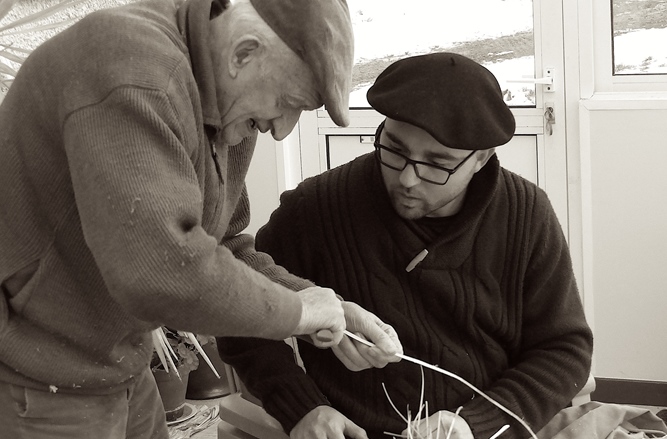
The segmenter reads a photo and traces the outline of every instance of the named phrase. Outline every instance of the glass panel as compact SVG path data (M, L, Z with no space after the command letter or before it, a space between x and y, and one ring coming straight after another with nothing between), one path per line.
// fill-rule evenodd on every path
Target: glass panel
M109 0L85 1L81 4L76 4L51 13L43 12L50 8L67 2L63 0L50 0L28 1L17 1L0 23L1 26L9 25L18 20L33 17L29 21L19 28L21 32L7 32L3 35L1 44L6 44L28 50L32 50L45 41L63 30L75 21L96 10L127 4L137 0ZM50 29L41 29L42 26L58 24L63 22L63 25Z
M94 10L128 3L136 0L121 0L85 1L81 4L75 3L69 3L65 0L21 0L14 3L7 13L0 21L0 28L5 28L0 33L0 64L6 65L11 71L0 73L0 102L2 101L15 76L15 72L20 68L22 60L33 50L45 41L63 30L77 20ZM69 4L62 9L56 8L59 4ZM17 21L23 23L16 26ZM5 71L1 67L0 72Z
M337 135L335 136L327 136L328 144L327 153L328 165L328 169L332 169L350 161L359 156L374 151L373 142L375 135L361 136L351 136Z
M501 147L496 149L496 153L503 167L512 171L532 182L538 185L538 154L537 137L532 135L515 135L509 142Z
M614 75L667 74L667 0L612 0Z
M520 79L524 77L534 77L533 1L529 0L477 0L455 1L429 0L348 0L355 34L355 64L353 72L353 90L350 97L350 107L367 108L366 92L380 72L395 60L408 56L443 51L456 52L471 58L487 67L498 79L503 90L508 104L514 106L535 106L535 85L528 83L507 83L506 79Z

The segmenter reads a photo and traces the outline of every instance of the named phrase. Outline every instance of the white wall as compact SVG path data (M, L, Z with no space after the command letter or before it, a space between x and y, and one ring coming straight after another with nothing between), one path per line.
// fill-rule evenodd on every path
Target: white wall
M615 100L587 100L580 107L584 260L585 296L593 296L595 348L595 376L622 379L667 381L667 317L667 184L667 101Z
M284 187L284 175L282 164L281 142L277 142L268 134L260 134L246 180L251 209L251 220L246 232L254 235L260 227L268 221L270 214L279 206L279 196Z

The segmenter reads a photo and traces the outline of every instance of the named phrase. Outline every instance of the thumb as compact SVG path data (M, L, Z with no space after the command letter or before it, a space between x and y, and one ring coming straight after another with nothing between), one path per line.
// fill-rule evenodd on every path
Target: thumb
M403 353L403 349L396 332L393 327L380 321L373 334L372 340L378 348L388 355L401 354Z

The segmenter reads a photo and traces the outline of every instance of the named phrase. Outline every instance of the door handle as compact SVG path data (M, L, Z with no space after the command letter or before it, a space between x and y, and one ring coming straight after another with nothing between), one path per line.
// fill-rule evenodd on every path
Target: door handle
M545 76L540 78L536 78L526 77L515 79L507 79L506 82L511 83L526 83L539 84L544 85L544 92L555 92L554 77L554 68L546 68L545 71Z

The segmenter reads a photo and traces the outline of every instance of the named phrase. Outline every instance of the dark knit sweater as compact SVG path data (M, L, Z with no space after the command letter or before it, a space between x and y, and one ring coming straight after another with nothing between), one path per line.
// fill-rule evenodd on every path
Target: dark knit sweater
M0 108L0 363L0 380L29 387L95 393L112 392L128 384L147 367L153 350L149 331L161 324L203 334L268 337L279 340L289 336L300 321L301 305L293 291L312 285L277 268L267 255L256 253L252 237L238 234L249 224L249 206L244 181L257 138L252 137L235 146L213 143L220 124L208 39L211 0L194 0L177 9L171 0L158 0L95 12L39 47L25 62ZM216 148L221 176L217 174L211 148Z
M290 271L333 289L339 294L371 311L395 328L408 355L453 371L523 418L537 431L583 387L589 374L593 337L586 323L564 235L545 193L530 182L500 167L495 155L471 182L463 208L442 227L447 231L436 239L440 242L410 274L404 268L428 243L418 238L417 227L399 218L391 208L375 158L370 154L307 181L281 197L281 205L257 236L257 245ZM251 392L261 398L267 411L279 420L287 432L315 405L330 404L366 430L371 437L384 438L383 431L399 433L407 426L392 409L382 389L383 382L393 402L405 416L408 405L413 415L418 411L421 382L420 366L406 361L360 372L349 372L330 351L319 350L303 342L298 345L308 376L293 364L291 352L279 343L229 338L219 345L224 358L236 367ZM529 433L494 406L456 380L425 369L425 399L430 413L464 406L461 414L470 425L476 438L487 439L505 423L512 425L502 438L525 438Z

